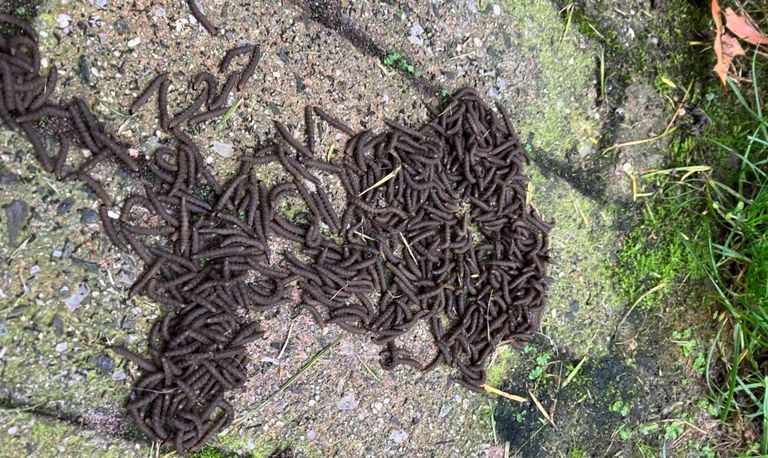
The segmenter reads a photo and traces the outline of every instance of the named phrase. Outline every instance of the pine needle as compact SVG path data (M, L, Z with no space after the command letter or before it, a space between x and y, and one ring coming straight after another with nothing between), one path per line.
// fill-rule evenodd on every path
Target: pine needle
M533 392L529 390L529 393L533 401L537 408L545 419L554 426L556 426L554 422L547 411L546 411L542 405L533 393Z
M398 165L394 169L393 171L388 174L371 186L360 193L358 197L362 196L368 192L379 187L396 176L401 169L402 165L401 161L398 155L394 153L391 153L395 158Z
M521 403L526 403L527 399L523 397L505 392L505 391L500 390L487 384L483 384L482 387L486 392L500 396L510 400L515 401Z

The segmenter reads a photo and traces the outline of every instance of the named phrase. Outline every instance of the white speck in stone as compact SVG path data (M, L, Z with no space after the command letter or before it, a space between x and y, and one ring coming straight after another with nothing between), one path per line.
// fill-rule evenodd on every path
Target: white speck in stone
M79 308L81 304L86 298L90 292L90 288L87 283L80 283L77 287L74 293L70 297L65 300L65 306L68 311L72 312Z
M66 351L68 347L68 343L67 342L63 342L61 343L60 343L55 346L55 350L60 353Z
M137 38L134 38L127 43L127 45L129 48L133 48L137 46L141 43L141 39L139 37L135 37Z
M280 360L276 358L268 356L264 356L263 358L262 356L261 362L264 362L280 366Z
M234 147L230 144L214 141L212 142L212 147L215 153L224 158L228 158L232 156L234 152Z
M355 352L353 346L351 342L345 341L346 342L342 342L339 346L339 353L345 356L353 356Z
M63 29L69 26L70 22L71 22L71 18L69 15L65 14L59 14L56 19L57 25L59 28Z
M389 437L390 439L391 440L397 444L403 443L404 441L408 439L408 433L402 430L396 430L391 432Z
M354 394L347 394L341 399L337 402L337 408L340 410L351 410L357 407L358 403L357 399L356 399Z
M509 86L509 84L507 80L501 77L497 77L496 84L500 91L503 92L507 90Z
M111 210L110 209L107 213L108 217L112 219L117 219L119 218L119 214Z
M422 35L424 31L418 22L414 22L411 27L410 32L408 39L412 44L419 46L423 44Z

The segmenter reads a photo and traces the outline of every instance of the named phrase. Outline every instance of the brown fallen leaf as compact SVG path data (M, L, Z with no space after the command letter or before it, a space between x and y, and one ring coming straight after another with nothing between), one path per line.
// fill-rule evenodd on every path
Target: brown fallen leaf
M728 71L735 56L742 56L746 54L745 50L741 46L738 39L728 33L721 34L718 47L720 52L718 56L718 61L713 70L718 74L724 86L726 83ZM718 51L716 48L716 54Z
M768 37L762 33L747 21L747 19L735 12L730 7L725 9L726 26L733 34L751 44L757 45L764 44L768 44Z
M739 42L734 36L727 33L723 33L721 10L717 0L712 0L711 4L712 16L715 23L716 35L713 45L714 51L717 58L717 62L713 70L720 78L724 87L726 85L728 72L734 57L746 54ZM726 11L726 18L728 16Z
M714 51L717 58L717 62L713 70L720 78L725 87L728 69L730 65L730 61L726 63L724 61L721 38L722 36L722 27L721 10L717 0L711 0L711 12L713 20L715 24L716 34L713 44Z
M737 38L727 33L726 33L721 36L722 50L725 60L731 61L735 56L742 56L747 54L740 44Z

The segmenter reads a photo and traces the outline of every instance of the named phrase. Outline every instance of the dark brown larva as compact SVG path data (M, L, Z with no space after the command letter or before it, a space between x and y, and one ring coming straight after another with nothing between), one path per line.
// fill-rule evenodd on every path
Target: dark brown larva
M202 12L199 8L197 4L197 0L187 0L188 5L192 13L195 18L205 29L210 35L216 35L218 31L217 29Z
M235 84L241 90L259 61L259 47L248 45L228 51L221 64L224 72L234 56L251 53L244 71L230 73L215 98L216 77L200 72L193 83L199 97L172 120L168 117L168 75L158 75L131 106L135 112L157 91L160 126L179 141L174 147L159 147L150 160L136 159L100 125L83 100L62 106L51 101L57 78L38 74L39 60L34 30L24 22L0 14L0 21L18 27L26 39L0 39L1 119L12 128L18 126L29 140L42 167L60 178L79 180L92 187L103 203L98 209L106 234L120 250L134 250L146 266L129 293L142 294L169 308L150 330L148 358L118 347L114 352L139 366L143 374L135 381L127 409L138 429L151 439L176 447L180 454L198 448L233 420L234 413L224 396L245 381L246 344L262 337L257 323L243 318L246 312L262 313L288 303L290 288L301 289L300 309L307 309L318 324L333 323L354 334L372 333L373 341L382 345L381 363L387 370L402 365L425 371L444 364L456 370L456 381L471 390L482 391L485 361L502 341L526 342L537 329L544 304L549 225L525 203L526 178L519 174L527 160L506 111L499 106L500 117L471 89L459 90L429 124L417 129L389 121L387 132L355 131L317 106L305 109L306 143L294 137L277 122L278 141L241 160L238 172L226 181L215 178L186 128L226 112L224 105ZM132 175L144 179L144 192L126 197L118 221L106 215L112 200L94 174L103 166L114 166L130 171L148 171ZM314 115L349 138L343 153L329 162L316 158ZM423 361L401 348L403 339L422 321L427 321L438 352ZM43 115L72 119L69 129L58 133L59 154L50 156L38 122ZM269 185L258 179L257 167L278 162L289 179ZM271 254L269 243L278 237L300 243L303 256ZM91 158L80 164L68 164L70 142L90 149ZM290 219L279 210L289 198L303 207ZM211 34L216 30L190 0L192 12ZM328 177L341 181L343 189L330 191ZM207 102L209 111L196 114Z

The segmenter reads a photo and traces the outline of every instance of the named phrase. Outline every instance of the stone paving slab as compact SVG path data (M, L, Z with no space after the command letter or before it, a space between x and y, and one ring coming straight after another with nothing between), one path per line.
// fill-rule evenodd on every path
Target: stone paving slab
M550 241L554 257L543 333L567 354L607 354L609 337L620 318L618 299L611 290L609 265L620 238L611 197L587 195L539 159L550 159L566 165L575 156L579 161L596 152L592 139L603 128L596 106L594 45L578 34L562 39L563 24L554 6L545 0L526 2L240 2L212 0L201 1L211 20L222 28L218 37L209 37L196 23L181 0L82 1L52 0L45 2L36 21L47 65L58 64L62 94L84 97L112 131L144 152L167 140L159 131L151 109L129 117L126 106L157 72L169 71L172 79L170 106L182 101L188 78L204 68L214 72L223 51L244 42L261 45L263 58L248 89L234 97L240 104L225 126L208 126L193 133L219 177L233 173L237 157L273 135L272 119L278 119L300 134L305 104L320 105L355 128L382 128L386 118L417 126L428 118L422 102L467 85L476 87L490 100L499 100L512 112L522 138L531 138L533 202L547 218L557 222ZM60 442L70 456L99 449L101 456L149 455L151 447L131 429L121 409L137 370L104 348L118 341L141 350L149 323L161 313L157 305L142 298L126 299L128 286L143 268L139 259L111 248L94 212L97 203L81 186L53 181L34 165L27 144L0 130L0 207L25 208L14 243L7 243L10 230L7 209L0 216L0 399L51 417L57 435L75 429L77 440ZM319 328L307 317L282 310L264 316L267 336L251 348L250 379L235 401L243 421L214 442L223 449L264 457L278 446L292 446L304 456L500 456L492 421L495 398L474 395L450 382L448 370L420 374L404 368L386 372L377 365L377 347L332 327ZM381 56L349 39L348 29L332 29L316 21L318 8L334 9L387 54L401 52L421 75L417 77L383 65ZM39 417L2 413L0 434L12 428L27 435L40 456L56 456L56 450L31 432ZM525 375L522 357L507 351L497 361L496 382ZM263 403L317 352L330 345L328 353L282 393ZM140 184L118 174L108 179L108 190L116 196L137 189ZM327 149L341 141L326 134L320 141ZM17 434L4 440L16 447L22 443Z

